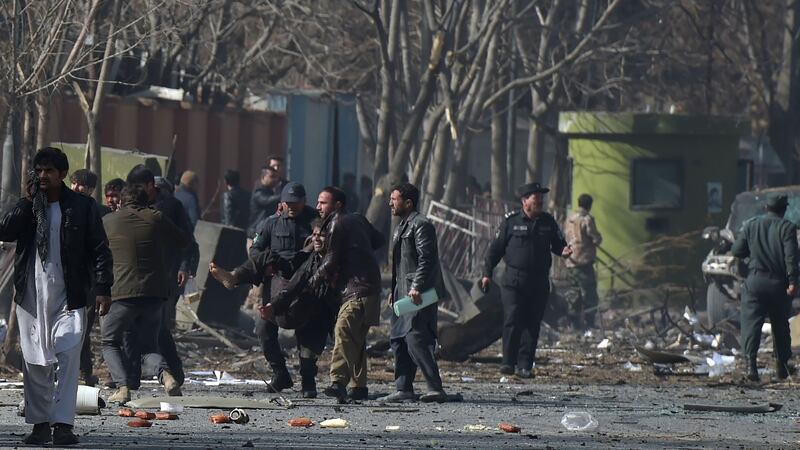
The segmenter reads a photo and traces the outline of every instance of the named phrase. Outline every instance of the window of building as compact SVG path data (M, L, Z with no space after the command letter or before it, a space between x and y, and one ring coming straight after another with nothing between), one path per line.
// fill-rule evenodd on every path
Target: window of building
M681 160L663 159L635 159L632 168L631 199L631 208L636 209L677 209L682 207L683 191L683 169Z

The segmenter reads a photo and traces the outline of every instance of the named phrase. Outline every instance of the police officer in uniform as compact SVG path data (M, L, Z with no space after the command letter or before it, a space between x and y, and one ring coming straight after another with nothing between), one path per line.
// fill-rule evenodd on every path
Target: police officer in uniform
M747 361L747 379L758 382L757 357L763 322L768 317L771 322L776 362L776 373L779 379L786 379L791 371L788 365L791 354L791 342L789 320L792 300L797 290L798 264L798 248L795 224L783 218L788 205L787 195L775 194L768 198L766 206L766 215L746 221L738 238L732 248L733 255L739 258L749 258L748 266L749 271L741 293L741 340L745 357Z
M490 286L493 270L502 258L506 261L506 269L501 283L501 296L504 312L503 343L503 360L500 372L504 374L515 374L522 378L531 378L538 337L550 290L549 275L552 260L550 253L568 258L573 252L568 245L562 232L553 216L545 212L543 194L550 191L537 183L522 185L517 191L521 201L521 209L507 213L495 239L492 243L487 254L481 286L485 291Z
M285 260L292 261L303 248L306 240L312 233L311 222L318 217L317 211L306 205L306 192L302 184L290 181L283 189L281 195L282 212L266 219L254 238L249 254L255 258L260 253L268 250ZM269 392L279 392L294 385L287 368L285 357L279 345L277 324L257 318L256 330L266 359L273 372L272 378L268 385ZM265 280L261 304L267 304L272 296L281 291L292 277L289 269L284 268L270 280ZM301 358L301 373L310 372L312 368L304 369L304 364L313 365L313 371L316 373L316 361L305 361Z

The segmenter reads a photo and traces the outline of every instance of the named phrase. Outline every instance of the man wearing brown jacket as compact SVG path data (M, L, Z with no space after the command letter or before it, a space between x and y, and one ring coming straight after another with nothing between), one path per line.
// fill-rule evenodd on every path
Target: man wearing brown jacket
M135 385L138 380L128 380L130 362L126 360L122 347L124 334L132 327L136 327L142 362L142 370L145 374L158 372L159 380L169 395L180 395L179 384L166 367L158 350L158 334L162 317L162 308L174 280L166 276L169 272L165 252L187 247L191 242L191 235L173 223L159 212L147 206L155 199L149 184L131 184L123 190L121 209L103 218L114 262L114 274L117 281L112 288L112 307L101 325L102 335L102 353L118 391L107 400L111 403L125 403L130 400L129 386Z
M576 324L580 327L594 327L596 314L599 301L597 291L597 283L594 268L596 257L597 247L602 243L602 237L597 228L593 217L590 213L594 199L588 194L583 193L578 197L578 211L569 217L565 226L566 240L573 250L572 255L565 261L573 280L577 285L580 291L576 314L577 318Z

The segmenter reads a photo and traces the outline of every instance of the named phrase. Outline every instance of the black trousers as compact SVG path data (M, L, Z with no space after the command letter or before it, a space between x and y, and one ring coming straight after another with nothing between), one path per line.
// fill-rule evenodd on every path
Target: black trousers
M741 338L744 355L750 358L756 358L760 343L762 326L766 318L770 319L772 329L774 353L777 363L786 365L791 356L791 339L790 328L788 320L790 316L792 299L786 294L787 282L782 279L776 279L752 274L745 280L741 296Z
M172 334L175 320L175 308L178 298L164 302L161 314L161 320L157 338L159 352L162 358L160 370L167 369L181 386L185 382L185 375L182 362ZM134 327L125 332L123 339L123 351L129 364L128 371L129 389L139 389L141 376L141 350L140 335L143 331Z
M541 324L547 304L550 291L548 273L505 281L501 284L501 298L504 312L503 339L503 364L530 370L533 366Z
M412 321L411 327L404 337L391 338L390 342L395 358L395 382L397 391L414 392L413 383L418 368L421 370L429 391L442 391L442 383L437 362L434 355L436 343L436 320L429 320L421 311Z
M86 325L83 331L82 345L80 357L80 373L82 377L87 378L93 375L93 354L91 346L91 333L97 316L95 306L94 297L90 297L92 301L87 303L85 311L87 320Z

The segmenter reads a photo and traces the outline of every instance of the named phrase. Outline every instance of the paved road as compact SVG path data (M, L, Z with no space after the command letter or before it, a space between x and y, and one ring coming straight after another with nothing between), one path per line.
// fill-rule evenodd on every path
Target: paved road
M251 411L251 423L244 425L213 425L208 418L213 410L187 409L176 422L157 422L149 429L128 428L126 419L115 416L116 408L105 409L101 416L78 416L75 430L81 437L81 448L241 448L246 445L258 448L658 448L797 448L800 444L800 428L796 418L800 413L800 395L795 385L787 384L775 389L745 389L734 386L710 387L684 386L590 385L544 384L532 380L528 382L502 383L470 382L451 385L450 391L463 394L464 402L441 404L407 404L402 407L419 410L412 412L384 411L375 401L339 406L327 398L303 402L295 392L285 396L295 401L296 408ZM29 428L16 413L16 404L21 398L21 390L3 389L0 393L0 447L16 447ZM744 404L769 401L784 404L781 411L763 414L700 413L683 411L683 403L709 403ZM256 386L214 386L190 385L185 390L185 395L217 395L262 400L273 398ZM567 431L559 422L566 411L588 411L600 424L594 432ZM325 419L341 417L351 423L348 429L290 428L287 419L305 415L318 423ZM465 431L465 425L478 424L494 427L500 422L510 422L523 428L521 434L508 434L497 431ZM370 385L372 393L389 392L389 384ZM135 397L161 395L157 390L139 391ZM384 431L387 425L400 426L400 431Z

